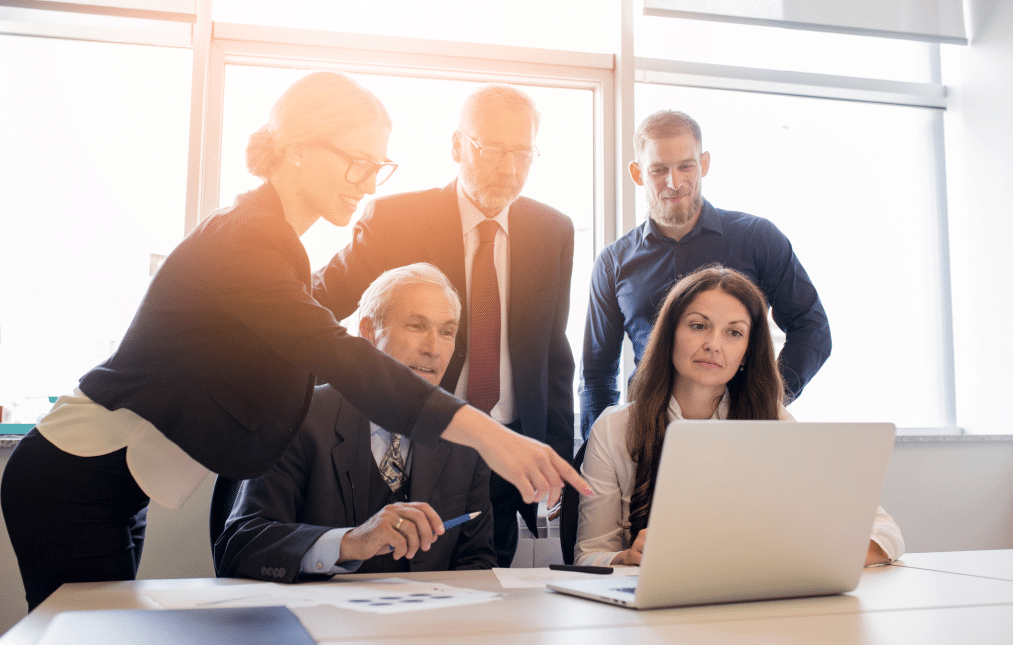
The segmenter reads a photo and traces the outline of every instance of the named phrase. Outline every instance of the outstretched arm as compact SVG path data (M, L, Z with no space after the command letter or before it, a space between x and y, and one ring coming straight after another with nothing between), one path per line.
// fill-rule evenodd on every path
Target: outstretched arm
M466 405L458 410L442 435L443 439L474 448L493 470L516 487L527 504L547 500L547 506L554 506L559 499L564 481L568 482L584 495L593 496L593 490L568 463L547 445L514 432L473 407Z

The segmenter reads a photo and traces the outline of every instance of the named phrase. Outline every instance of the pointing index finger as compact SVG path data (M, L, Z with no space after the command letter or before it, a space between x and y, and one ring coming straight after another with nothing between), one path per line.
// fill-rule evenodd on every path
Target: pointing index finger
M554 455L554 465L561 478L572 486L583 495L587 497L595 497L594 491L590 486L570 464L557 455Z

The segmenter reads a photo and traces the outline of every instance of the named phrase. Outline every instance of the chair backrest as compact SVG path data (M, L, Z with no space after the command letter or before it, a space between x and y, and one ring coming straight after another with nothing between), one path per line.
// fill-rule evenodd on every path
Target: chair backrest
M233 505L238 494L241 480L234 480L218 475L214 487L211 500L209 518L209 535L211 548L213 554L215 545L224 530L225 523L231 513Z
M564 489L562 500L560 527L560 535L562 555L565 564L573 564L574 558L574 549L576 541L579 497L579 493L571 485L567 484ZM586 444L586 440L578 450L572 462L573 467L579 472L584 459Z

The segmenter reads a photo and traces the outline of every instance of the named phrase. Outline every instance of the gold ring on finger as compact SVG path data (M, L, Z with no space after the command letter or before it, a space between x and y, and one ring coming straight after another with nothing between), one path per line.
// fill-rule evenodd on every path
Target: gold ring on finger
M399 527L400 527L403 521L403 518L399 518L397 523L394 525L394 529L397 531L399 531Z

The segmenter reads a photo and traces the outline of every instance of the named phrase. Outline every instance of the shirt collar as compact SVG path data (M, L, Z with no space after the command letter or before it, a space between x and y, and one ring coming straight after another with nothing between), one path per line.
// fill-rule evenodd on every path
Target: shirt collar
M369 422L370 428L370 437L379 436L383 438L385 442L389 443L391 439L392 433L371 421Z
M371 421L369 422L370 428L370 437L371 441L378 436L383 440L385 444L390 444L393 435L394 434ZM405 435L402 435L402 445L410 445L411 441L409 437Z
M466 236L471 230L475 228L483 221L487 219L485 215L472 203L465 193L460 180L457 180L456 186L458 206L461 217L462 229L462 235ZM505 233L509 236L508 221L509 205L492 218L498 223Z
M711 230L719 234L723 234L723 228L717 210L704 198L700 216L694 229L695 231L699 229L704 228Z

